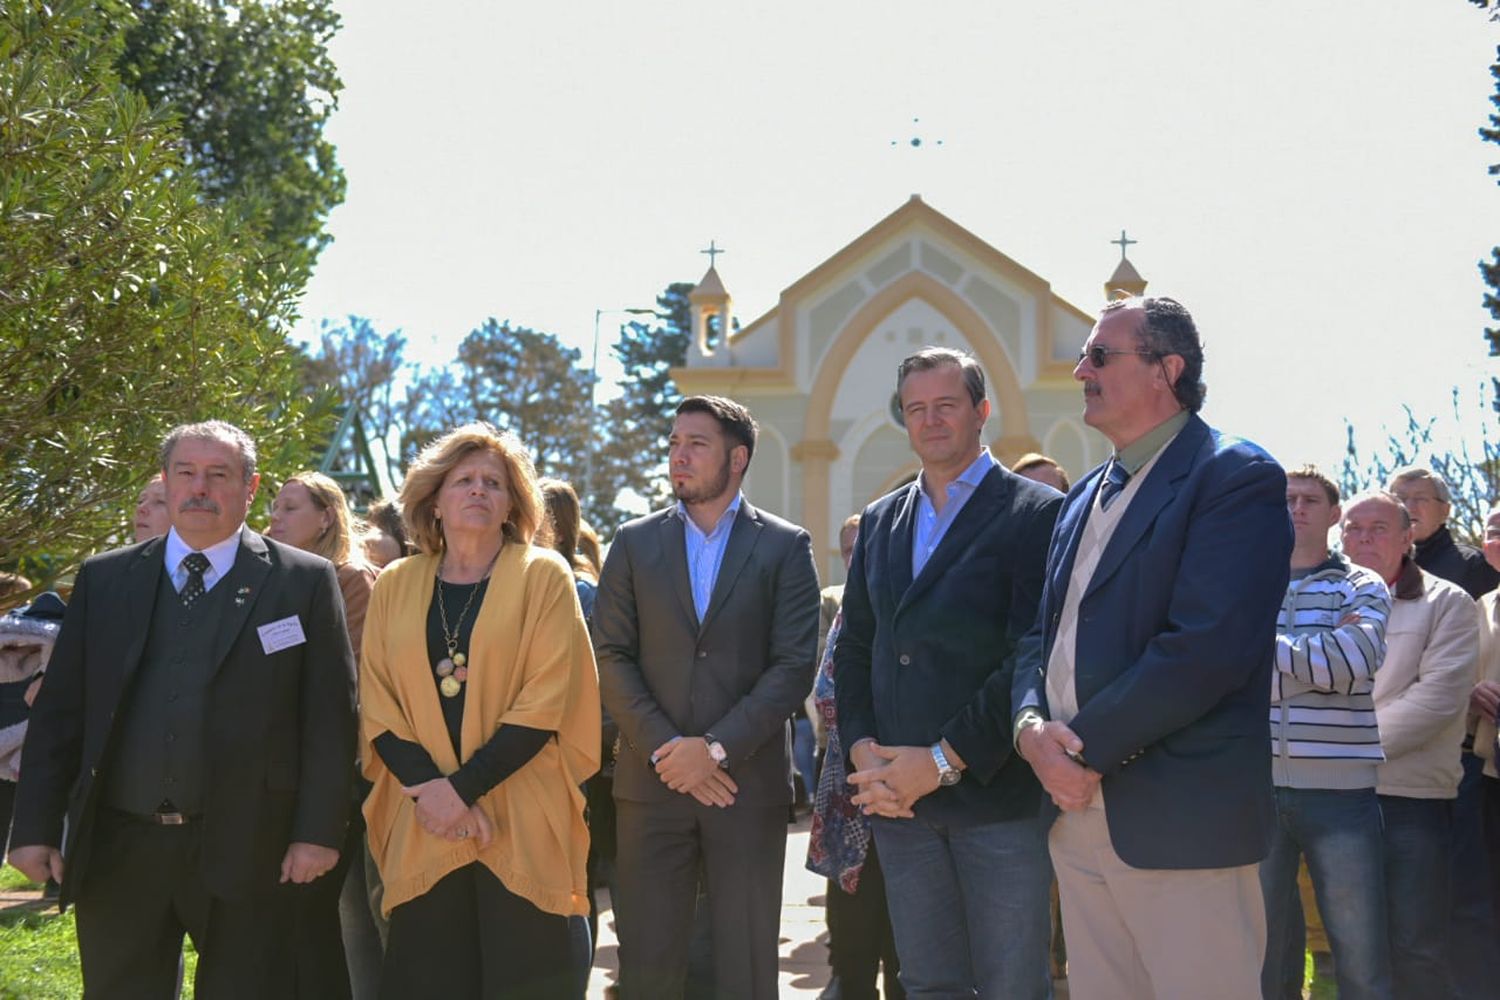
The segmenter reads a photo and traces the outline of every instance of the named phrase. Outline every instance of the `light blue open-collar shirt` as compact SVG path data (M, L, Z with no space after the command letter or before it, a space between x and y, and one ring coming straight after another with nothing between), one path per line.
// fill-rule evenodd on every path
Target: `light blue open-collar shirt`
M935 509L930 499L924 473L919 473L917 480L918 499L913 528L912 573L915 580L964 506L990 471L999 465L987 448L982 448L977 459L945 487L946 501L940 513Z
M708 534L702 532L692 518L681 500L677 503L676 514L684 522L684 539L693 600L698 622L702 622L708 609L731 531L744 497L738 490L734 498Z

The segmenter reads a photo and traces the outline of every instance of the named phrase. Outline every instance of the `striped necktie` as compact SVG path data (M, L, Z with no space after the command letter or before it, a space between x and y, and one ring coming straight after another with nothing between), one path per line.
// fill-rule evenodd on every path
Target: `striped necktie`
M1111 463L1106 473L1106 477L1101 487L1101 495L1100 504L1101 510L1107 510L1113 500L1123 491L1131 476L1116 457Z

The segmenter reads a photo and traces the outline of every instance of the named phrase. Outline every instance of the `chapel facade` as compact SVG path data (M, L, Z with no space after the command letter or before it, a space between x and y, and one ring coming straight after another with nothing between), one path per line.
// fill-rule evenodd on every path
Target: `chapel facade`
M1071 374L1095 318L1051 292L1049 283L915 196L783 291L775 307L723 340L716 331L732 329L732 299L713 265L691 294L693 331L686 365L671 372L682 395L719 393L749 406L762 429L744 488L749 502L805 526L811 534L819 573L824 582L844 580L836 532L843 519L914 476L920 466L906 438L895 396L895 375L901 359L926 345L953 347L975 355L985 371L992 413L982 436L996 457L1007 465L1026 452L1039 451L1058 460L1075 480L1110 454L1106 440L1083 423L1080 387ZM1122 254L1122 262L1105 286L1107 294L1141 294L1146 284Z

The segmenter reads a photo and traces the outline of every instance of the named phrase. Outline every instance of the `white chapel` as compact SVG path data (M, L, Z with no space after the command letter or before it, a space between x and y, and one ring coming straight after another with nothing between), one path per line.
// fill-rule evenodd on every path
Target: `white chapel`
M1039 451L1059 461L1074 480L1109 454L1106 441L1081 421L1081 391L1071 374L1094 317L1052 293L1049 283L915 196L782 292L776 306L723 341L714 331L732 329L731 298L713 265L690 295L694 328L686 366L671 372L682 394L710 393L733 397L750 408L762 429L744 489L751 502L808 528L823 581L843 580L836 533L843 519L915 475L918 468L895 404L895 375L901 359L926 345L954 347L975 355L986 373L992 415L983 436L996 457L1007 465L1026 452ZM1105 286L1107 294L1142 293L1146 284L1124 258Z

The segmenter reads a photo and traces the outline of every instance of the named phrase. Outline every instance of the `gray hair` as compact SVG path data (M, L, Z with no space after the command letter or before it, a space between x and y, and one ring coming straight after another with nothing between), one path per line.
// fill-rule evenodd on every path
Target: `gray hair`
M245 431L225 421L211 420L203 422L178 425L168 432L162 442L159 455L163 474L167 472L173 451L178 443L185 439L213 440L232 446L239 452L242 464L244 482L248 484L257 471L257 450L253 441Z
M1412 481L1429 481L1433 486L1437 499L1446 504L1452 504L1451 491L1445 480L1435 472L1428 468L1420 466L1407 466L1395 470L1390 476L1386 488L1393 492L1399 484Z
M1184 368L1172 387L1175 398L1184 410L1196 414L1201 408L1207 391L1202 377L1204 357L1199 333L1189 311L1174 299L1162 296L1148 297L1130 297L1109 301L1101 311L1105 314L1123 309L1138 308L1143 311L1144 321L1137 333L1140 346L1158 360L1171 354L1183 358Z
M960 369L967 392L973 405L977 406L986 396L984 373L977 360L968 353L948 348L928 346L904 359L898 368L897 391L898 398L906 377L913 372L930 370L953 364Z

